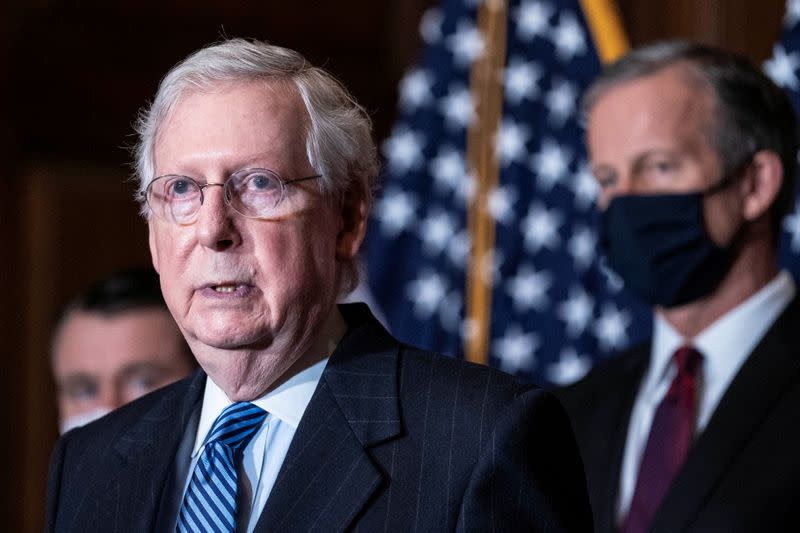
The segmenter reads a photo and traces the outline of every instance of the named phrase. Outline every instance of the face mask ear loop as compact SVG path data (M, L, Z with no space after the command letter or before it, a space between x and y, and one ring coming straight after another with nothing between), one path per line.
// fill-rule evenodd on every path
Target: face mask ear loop
M725 175L716 183L715 183L700 193L704 196L710 196L734 184L745 175L745 172L753 162L753 158L757 152L756 149L743 159L729 172Z
M745 158L730 172L721 178L718 182L702 192L703 197L712 195L732 185L744 176L746 171L752 163L757 150L754 150ZM743 236L746 228L749 224L745 219L731 237L728 243L721 246L731 257L735 257L738 253L743 243Z

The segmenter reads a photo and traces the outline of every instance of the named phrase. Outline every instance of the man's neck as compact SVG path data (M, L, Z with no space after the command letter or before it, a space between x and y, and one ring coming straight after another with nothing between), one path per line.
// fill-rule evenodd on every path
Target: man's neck
M348 326L335 305L311 340L304 342L297 342L294 346L303 345L309 346L298 355L293 355L285 347L278 349L273 345L267 350L220 350L203 345L193 349L208 350L200 360L207 363L201 365L207 373L225 393L231 401L250 401L271 391L298 373L312 366L331 354L345 333Z
M659 308L655 309L670 325L686 339L690 339L696 336L725 314L745 301L769 283L778 273L776 253L770 242L769 246L750 246L740 254L725 277L712 293L700 299L682 306L668 309Z

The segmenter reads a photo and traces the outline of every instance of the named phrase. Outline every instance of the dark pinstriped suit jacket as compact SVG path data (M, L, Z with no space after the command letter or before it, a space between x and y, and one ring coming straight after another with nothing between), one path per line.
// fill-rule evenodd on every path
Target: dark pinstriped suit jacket
M349 328L331 358L302 419L255 531L510 531L591 531L592 525L582 466L568 421L559 403L547 392L520 386L513 378L501 372L401 345L384 331L364 305L340 306ZM166 511L177 448L202 397L205 375L199 371L195 376L155 392L90 425L65 435L56 446L51 460L46 530L63 532L141 532L157 530L157 517Z

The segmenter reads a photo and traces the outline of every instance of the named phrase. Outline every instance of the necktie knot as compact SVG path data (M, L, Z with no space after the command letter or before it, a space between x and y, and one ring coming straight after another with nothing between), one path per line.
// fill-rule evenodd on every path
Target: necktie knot
M256 405L248 402L237 402L226 407L213 424L207 440L207 444L220 443L230 447L234 452L241 448L245 447L255 434L265 418L267 413Z
M674 353L674 357L679 375L695 376L702 360L702 355L694 347L688 346L682 346Z

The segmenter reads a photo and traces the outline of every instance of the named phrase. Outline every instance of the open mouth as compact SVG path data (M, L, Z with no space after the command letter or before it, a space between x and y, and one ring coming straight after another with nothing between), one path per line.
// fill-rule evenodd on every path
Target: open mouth
M229 281L225 281L223 282L205 284L200 291L208 296L227 297L246 296L254 286L245 282Z
M243 285L235 284L222 284L220 285L212 285L211 287L215 292L220 293L232 293L234 292Z

